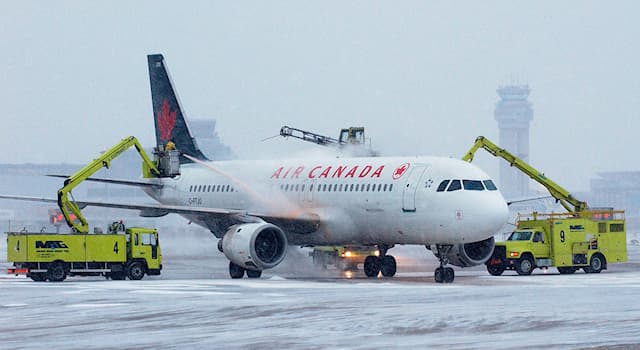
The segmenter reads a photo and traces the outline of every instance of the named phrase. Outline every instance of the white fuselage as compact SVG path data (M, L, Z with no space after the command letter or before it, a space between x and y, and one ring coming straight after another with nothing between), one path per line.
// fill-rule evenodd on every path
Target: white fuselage
M507 220L507 205L499 190L477 189L478 181L491 180L487 174L472 164L455 159L432 157L377 157L373 158L340 158L255 161L225 161L182 165L180 177L161 180L164 188L156 191L148 190L149 194L163 204L243 210L294 218L310 213L319 215L321 225L315 232L303 234L285 231L290 244L300 245L375 244L451 244L475 242L491 237ZM470 189L436 191L443 180L467 180ZM224 232L213 229L211 222L193 214L187 218L210 229L220 238ZM476 181L474 191L469 181Z

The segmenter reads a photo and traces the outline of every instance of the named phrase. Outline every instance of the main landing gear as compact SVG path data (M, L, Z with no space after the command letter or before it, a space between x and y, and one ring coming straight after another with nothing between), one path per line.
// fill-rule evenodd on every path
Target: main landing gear
M448 257L447 257L449 253L453 247L453 245L436 245L436 255L440 262L440 267L436 268L434 275L435 282L440 283L451 283L454 281L455 275L453 268L445 266L449 263Z
M394 257L386 254L388 250L394 246L382 245L378 245L379 256L370 255L365 258L364 265L364 271L367 277L372 278L377 277L380 272L385 277L392 277L396 274L397 266L396 261Z
M246 269L232 262L229 262L229 274L232 279L239 279L244 277L245 271L248 278L257 278L261 277L261 275L262 271L258 270L252 270Z

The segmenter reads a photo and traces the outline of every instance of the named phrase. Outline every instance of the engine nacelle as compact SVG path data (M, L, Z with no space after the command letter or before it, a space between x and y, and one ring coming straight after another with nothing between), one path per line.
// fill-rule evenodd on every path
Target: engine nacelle
M278 227L269 223L264 222L260 223L250 223L231 226L222 239L222 251L228 259L237 265L250 270L262 270L272 268L276 266L284 259L287 249L287 240L283 231Z
M454 245L453 247L447 256L450 264L461 267L469 267L479 265L484 263L489 259L493 252L495 245L495 241L493 237L488 238L488 239L481 241L463 244Z

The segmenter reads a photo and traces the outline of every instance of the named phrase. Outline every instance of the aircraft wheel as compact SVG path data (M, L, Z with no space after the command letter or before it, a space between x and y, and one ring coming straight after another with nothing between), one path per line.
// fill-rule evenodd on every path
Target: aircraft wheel
M47 278L52 282L59 282L64 281L65 278L66 280L66 273L64 264L61 262L53 262L49 267L47 271Z
M382 265L381 259L375 256L371 255L370 255L365 258L364 267L364 271L367 277L373 278L377 276L381 269L381 265Z
M501 265L488 265L486 266L487 270L491 275L496 276L501 276L505 270L504 266L500 264Z
M262 273L262 271L260 270L248 270L247 268L246 273L248 278L260 278Z
M229 273L231 278L234 279L238 279L243 278L245 273L245 269L240 266L233 263L233 262L229 262Z
M518 260L515 265L516 272L520 275L531 275L532 271L533 271L534 267L533 259L529 256L525 255Z
M443 273L444 268L443 267L439 267L435 269L434 274L434 279L436 283L443 283L444 281L444 271Z
M386 255L382 258L382 262L381 271L382 275L386 277L392 277L396 274L397 266L396 261L394 257L390 255Z
M444 283L451 283L454 281L455 277L455 273L452 267L446 267L442 269L444 270Z
M144 277L145 273L145 269L143 264L139 262L134 262L129 265L129 266L127 270L127 276L128 276L130 280L140 280Z

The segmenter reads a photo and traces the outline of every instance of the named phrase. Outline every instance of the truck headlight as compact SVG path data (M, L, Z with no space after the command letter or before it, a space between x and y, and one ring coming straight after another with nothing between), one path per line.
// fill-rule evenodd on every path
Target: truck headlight
M511 257L517 257L519 256L519 252L510 252L509 255Z

